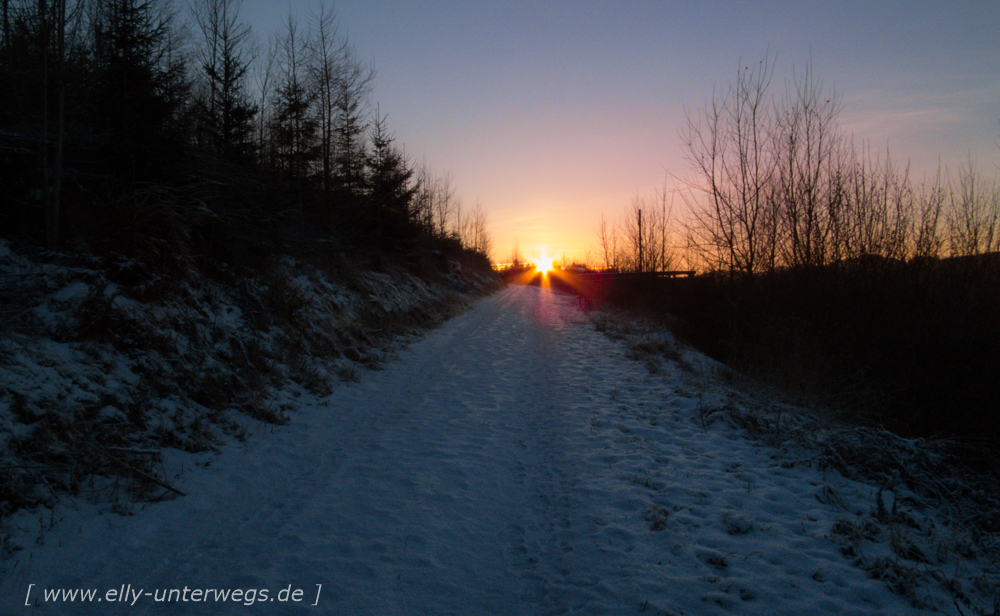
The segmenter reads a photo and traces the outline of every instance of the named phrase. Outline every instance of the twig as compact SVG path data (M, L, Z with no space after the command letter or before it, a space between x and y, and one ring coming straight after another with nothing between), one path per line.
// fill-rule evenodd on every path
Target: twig
M161 453L159 450L151 449L138 449L134 448L114 447L109 447L106 449L113 451L128 453L150 455L158 455Z
M21 469L40 470L44 470L50 467L39 465L0 465L0 468L9 469L16 468Z
M182 496L186 496L186 493L174 487L169 484L150 475L126 463L106 452L102 452L106 457L130 471L140 476Z
M965 612L963 611L958 603L957 599L953 596L952 595L953 602L956 608L961 616L965 616Z

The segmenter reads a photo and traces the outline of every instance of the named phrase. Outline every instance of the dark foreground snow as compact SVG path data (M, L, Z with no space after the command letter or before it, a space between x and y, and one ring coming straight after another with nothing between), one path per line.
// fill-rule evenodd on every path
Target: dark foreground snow
M875 489L800 465L788 465L728 423L700 421L698 381L711 388L707 359L690 372L652 373L589 323L572 298L534 287L510 286L401 352L398 360L323 399L301 391L289 426L275 429L250 423L251 432L271 431L198 458L179 453L167 459L175 483L189 495L120 516L81 502L62 504L56 514L59 522L3 564L0 613L149 614L729 614L897 614L914 612L911 603L851 564L830 532L838 520L866 514ZM46 601L45 589L95 589L93 603ZM928 589L928 598L950 613L951 599Z

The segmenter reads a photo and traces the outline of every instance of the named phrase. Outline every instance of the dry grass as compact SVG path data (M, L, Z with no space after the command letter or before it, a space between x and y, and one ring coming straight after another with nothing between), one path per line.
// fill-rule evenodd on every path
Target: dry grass
M942 610L931 600L927 589L935 585L951 596L960 614L998 615L1000 586L1000 464L992 447L975 447L964 441L942 438L904 438L881 427L861 426L843 421L848 416L831 409L802 407L803 398L783 395L782 391L716 365L706 370L672 373L681 377L681 391L700 400L694 418L706 430L716 421L726 421L745 430L748 436L781 450L782 466L805 465L878 487L871 500L868 514L840 519L830 529L830 537L839 544L845 557L919 608ZM631 357L660 372L665 364L676 366L684 359L684 350L654 322L628 313L604 311L592 316L597 330L622 343ZM754 532L753 519L724 514L723 525L732 535ZM846 499L831 485L824 485L817 495L818 500L850 510ZM644 512L651 524L666 525L666 516L656 517L652 510ZM981 572L971 577L965 563L975 563Z

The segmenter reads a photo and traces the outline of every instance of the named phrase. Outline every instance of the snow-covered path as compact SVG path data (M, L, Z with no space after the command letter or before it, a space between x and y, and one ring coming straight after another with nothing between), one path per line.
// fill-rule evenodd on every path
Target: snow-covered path
M724 421L706 427L693 419L698 399L677 380L653 374L590 324L571 298L533 287L511 286L402 351L398 360L321 400L302 393L290 425L227 447L206 466L187 466L177 481L189 496L150 506L132 516L96 515L90 505L67 511L40 545L28 544L2 578L0 613L29 613L25 600L50 613L99 614L257 613L262 614L705 614L910 613L909 603L851 565L828 535L837 518L860 514L869 489L801 466L787 468ZM44 601L43 588L96 589L103 602L65 604ZM194 590L257 589L222 603ZM141 591L134 605L107 602L124 584ZM157 601L166 591L188 587L187 601Z

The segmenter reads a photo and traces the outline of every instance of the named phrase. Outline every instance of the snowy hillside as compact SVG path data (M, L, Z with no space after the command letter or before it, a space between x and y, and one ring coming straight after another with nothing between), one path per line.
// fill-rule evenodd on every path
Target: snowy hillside
M221 269L210 274L192 267L151 270L145 263L113 256L103 258L18 252L0 239L0 454L3 492L0 496L0 537L4 536L3 517L21 507L49 507L68 492L125 512L135 503L176 495L159 452L165 448L193 452L212 451L230 436L243 441L250 434L287 421L301 390L326 395L337 382L356 380L363 369L380 367L405 340L459 312L474 297L494 284L488 278L456 271L431 283L397 268L366 272L344 264L322 269L288 257L277 257L267 269L253 276Z
M246 613L247 606L268 614L819 614L990 613L998 592L995 540L897 483L883 486L843 476L810 438L776 447L761 440L780 409L790 433L810 427L810 419L720 378L712 361L676 346L666 333L630 329L581 313L574 298L535 287L511 286L412 344L379 371L359 371L358 380L321 393L297 385L273 394L289 424L239 441L220 433L221 450L189 453L169 449L162 462L165 480L188 495L149 505L132 505L124 517L84 498L62 499L53 511L42 508L17 516L19 550L4 561L0 593L3 613L20 612L26 602L54 613L108 614ZM32 350L39 364L66 357L50 368L84 365L71 348L61 354ZM264 431L264 423L236 418L232 435ZM118 378L127 382L130 365L123 359Z

